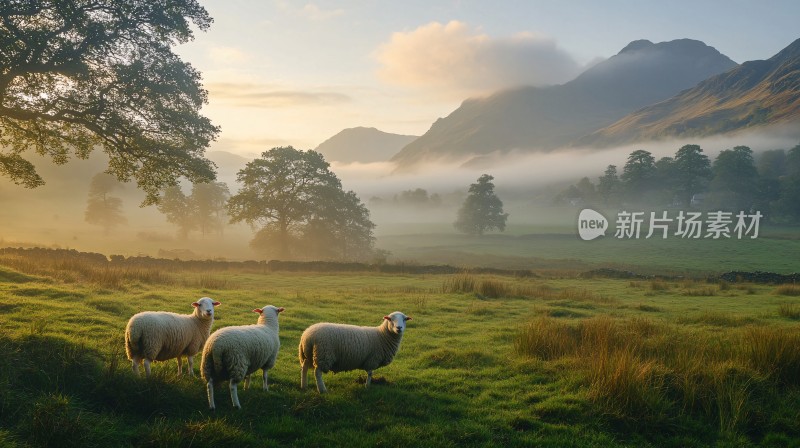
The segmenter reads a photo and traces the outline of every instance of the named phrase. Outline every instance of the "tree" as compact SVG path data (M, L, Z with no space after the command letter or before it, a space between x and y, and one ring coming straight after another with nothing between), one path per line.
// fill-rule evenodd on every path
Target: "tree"
M759 155L757 162L757 171L761 177L769 179L777 179L786 174L786 159L787 155L784 149L765 150Z
M208 183L199 183L193 184L192 191L189 199L196 223L199 230L204 237L211 232L215 232L222 234L227 216L226 209L226 203L230 195L228 185L222 182L210 182Z
M655 160L651 153L645 150L636 150L630 154L624 167L621 177L625 188L629 195L640 195L651 188L655 174Z
M183 192L179 186L170 186L165 189L163 196L157 207L159 211L165 215L168 222L178 227L178 234L181 239L186 239L191 231L197 229L198 225L196 219L193 205L189 199Z
M135 180L146 194L144 205L154 204L165 186L175 185L182 175L194 182L212 180L215 176L213 163L203 157L205 149L220 130L198 112L207 101L207 92L200 86L200 73L173 53L171 46L194 39L191 24L205 31L212 21L205 9L194 0L155 2L144 0L88 1L10 0L0 3L0 166L0 174L30 189L44 183L32 163L21 155L31 149L58 164L66 163L72 155L85 159L98 146L109 156L109 172L121 181Z
M237 181L243 185L240 191L229 199L227 209L232 222L245 222L259 229L250 245L256 249L283 259L295 257L292 248L324 241L330 250L325 249L327 256L346 258L362 250L371 250L373 224L369 219L369 212L353 192L343 192L341 183L321 154L311 150L302 152L290 146L275 148L264 152L259 159L251 161L237 174ZM352 248L356 241L362 241L358 250Z
M177 226L179 237L185 240L193 230L199 230L203 237L214 230L221 234L224 227L225 211L226 202L230 195L227 184L220 182L194 184L190 195L186 196L179 186L168 187L165 191L162 199L157 206L158 210L164 214L169 222Z
M315 210L304 229L302 243L311 255L317 258L350 259L367 259L373 254L374 240L373 232L375 225L370 219L370 212L353 191L329 190L325 201L321 202L321 207Z
M722 150L713 163L713 178L711 184L712 195L715 199L715 203L721 208L726 208L738 210L748 210L753 204L758 186L758 174L750 148L746 146L737 146L732 149Z
M576 185L576 188L580 194L583 200L589 202L594 201L597 195L596 187L595 186L588 177L582 177Z
M504 232L508 215L503 210L503 203L494 193L493 175L484 174L478 178L477 183L471 184L469 188L469 193L458 213L454 226L460 231L472 235L482 235L487 231L497 229Z
M617 171L617 167L614 165L608 165L603 175L598 180L597 192L605 204L608 205L612 199L618 195L621 188L621 183Z
M99 173L92 178L89 189L89 194L85 216L85 221L91 224L102 226L106 235L116 226L128 223L122 212L122 202L121 198L110 196L111 192L122 187L115 177L105 173Z
M786 174L780 181L780 186L781 190L780 199L775 202L775 212L779 216L779 220L791 222L795 223L800 221L800 144L788 151L786 155Z
M696 194L705 191L712 176L709 158L703 154L700 146L689 144L682 147L677 151L674 159L675 185L676 194L681 202L685 205L690 205L692 197Z

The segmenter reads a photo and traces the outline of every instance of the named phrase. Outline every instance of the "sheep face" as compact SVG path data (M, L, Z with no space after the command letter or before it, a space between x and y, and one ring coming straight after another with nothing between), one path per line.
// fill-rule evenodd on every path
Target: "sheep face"
M207 297L205 297L191 304L195 309L195 314L202 318L213 318L214 314L214 307L220 305L220 302L219 302Z
M398 335L402 335L406 327L406 322L413 319L412 318L403 314L402 312L397 311L383 317L388 323L389 329L393 332Z

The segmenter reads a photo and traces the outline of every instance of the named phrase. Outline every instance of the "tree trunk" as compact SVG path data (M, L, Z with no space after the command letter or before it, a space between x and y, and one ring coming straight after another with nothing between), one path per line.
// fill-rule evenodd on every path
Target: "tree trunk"
M290 260L289 241L288 222L283 219L279 221L279 235L280 235L278 243L277 257L282 260Z

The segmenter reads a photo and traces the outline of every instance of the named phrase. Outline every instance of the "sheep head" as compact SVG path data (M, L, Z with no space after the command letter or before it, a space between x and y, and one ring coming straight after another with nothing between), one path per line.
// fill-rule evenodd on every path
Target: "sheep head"
M393 332L398 335L402 335L406 327L406 322L413 319L409 316L405 316L402 312L396 311L388 315L384 316L384 320L388 322L389 329Z
M196 302L193 302L192 305L195 309L195 314L201 317L209 318L213 318L214 314L214 307L219 306L221 303L212 299L207 297L203 297Z

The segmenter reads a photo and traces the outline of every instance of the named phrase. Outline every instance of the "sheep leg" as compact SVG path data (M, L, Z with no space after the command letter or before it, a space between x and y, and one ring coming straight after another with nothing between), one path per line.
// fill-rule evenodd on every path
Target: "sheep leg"
M308 360L304 360L301 366L301 390L305 390L307 387L308 378L307 375L309 364Z
M182 360L181 356L178 356L177 358L178 370L178 377L181 377L183 372L182 364Z
M262 389L265 390L269 390L268 381L268 370L266 369L262 369L263 375L263 384Z
M147 379L148 378L149 378L151 374L151 360L146 358L143 361L144 366Z
M215 409L214 393L213 388L213 380L209 379L207 383L207 393L210 411L214 411Z
M233 407L237 409L241 409L241 407L238 396L237 383L230 379L229 384L229 388L232 401L233 405Z
M369 387L371 383L373 371L372 370L368 370L367 373L367 377L365 385L365 387Z
M195 376L193 368L193 360L194 356L187 356L188 372L189 376L193 378L195 377Z
M327 392L327 389L323 381L322 376L322 371L319 367L315 367L315 375L317 387L319 393L322 394Z
M132 369L133 373L137 376L139 376L139 364L142 362L141 358L136 357L132 357Z

